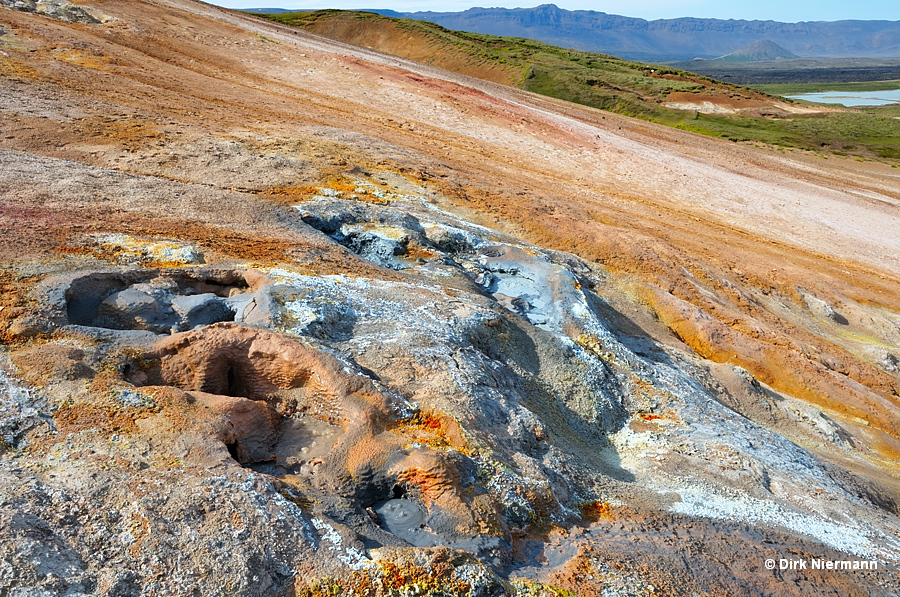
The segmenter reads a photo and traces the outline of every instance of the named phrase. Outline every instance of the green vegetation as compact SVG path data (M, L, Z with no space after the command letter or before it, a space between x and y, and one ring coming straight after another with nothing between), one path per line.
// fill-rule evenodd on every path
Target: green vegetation
M889 117L863 112L851 113L830 113L798 116L790 119L775 120L727 115L699 115L696 120L683 126L675 124L680 128L704 134L726 138L733 140L758 142L785 147L813 150L824 150L841 155L877 156L885 159L900 160L900 121Z
M439 65L438 57L455 56L454 69L467 74L467 67L489 66L500 67L509 73L509 84L537 93L698 133L741 142L763 143L788 148L900 161L900 108L892 106L802 114L791 113L769 107L779 99L766 93L786 94L830 90L879 90L896 88L898 82L758 86L754 89L721 82L676 68L634 62L607 55L566 49L529 39L451 31L430 22L384 17L375 13L323 10L315 11L257 15L288 25L300 27L324 34L340 29L323 27L336 18L354 24L373 22L393 26L408 39L397 41L394 53L402 56L410 34L417 37L433 51L435 58L427 61ZM738 114L703 114L693 110L672 109L663 105L676 92L682 92L679 103L701 103L711 98L763 107Z
M829 91L887 91L900 89L900 80L892 81L878 81L843 83L790 83L768 84L757 84L747 86L768 94L784 96L806 93L819 93Z

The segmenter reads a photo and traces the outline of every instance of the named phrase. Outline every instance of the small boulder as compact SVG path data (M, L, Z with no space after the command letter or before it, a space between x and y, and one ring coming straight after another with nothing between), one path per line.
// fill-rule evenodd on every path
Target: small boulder
M68 22L76 22L92 24L97 24L101 22L80 7L65 0L0 0L0 5L5 7L24 12L35 12L51 18Z
M171 304L172 308L180 319L180 330L186 330L225 321L235 321L235 312L230 304L225 300L212 293L204 293L206 294L179 296L173 299Z
M128 288L119 292L114 293L102 301L98 309L96 325L113 329L151 329L158 321L160 313L160 306L156 299L148 293L132 288Z
M31 338L39 335L52 333L53 328L52 324L32 315L26 315L13 321L8 328L8 333L12 336L23 338Z

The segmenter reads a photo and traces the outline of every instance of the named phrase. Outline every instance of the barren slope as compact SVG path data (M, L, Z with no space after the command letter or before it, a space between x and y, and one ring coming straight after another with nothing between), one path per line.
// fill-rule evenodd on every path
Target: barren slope
M0 6L0 327L5 346L0 359L0 550L2 587L41 587L52 594L279 594L450 588L457 594L549 594L540 582L591 596L608 588L616 594L886 595L898 592L900 469L900 175L887 165L739 146L494 85L193 2L100 0L79 4L100 22L74 22ZM878 571L766 571L765 558L878 559Z

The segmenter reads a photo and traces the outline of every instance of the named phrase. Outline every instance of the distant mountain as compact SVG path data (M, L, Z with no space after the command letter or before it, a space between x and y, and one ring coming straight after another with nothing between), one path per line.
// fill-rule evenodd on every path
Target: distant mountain
M319 9L294 9L272 8L246 8L244 9L236 9L237 11L261 14L281 14L291 12L300 12L317 10ZM395 18L408 18L406 13L402 13L388 9L364 9L357 9L363 12L371 12Z
M242 12L249 12L261 14L279 14L288 12L292 12L288 9L274 8L248 8L244 9L236 9Z
M768 40L758 40L740 49L721 57L717 58L718 61L735 62L754 62L783 60L800 58L797 55L792 53L784 48L773 42Z
M549 3L533 8L474 8L461 12L450 13L428 12L402 13L407 18L431 21L450 29L499 35L528 37L556 45L646 61L711 59L732 53L758 40L769 40L788 52L799 56L900 58L900 21L852 21L784 23L772 21L756 21L685 18L650 21L592 11L567 11Z

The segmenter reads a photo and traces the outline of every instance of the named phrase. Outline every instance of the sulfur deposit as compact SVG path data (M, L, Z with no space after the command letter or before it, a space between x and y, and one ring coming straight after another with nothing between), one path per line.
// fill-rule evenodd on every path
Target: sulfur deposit
M665 129L448 73L188 0L46 2L0 3L0 595L287 595L621 596L642 595L900 595L900 298L900 197L891 165L775 152ZM878 563L864 570L776 569L765 562L822 560Z

